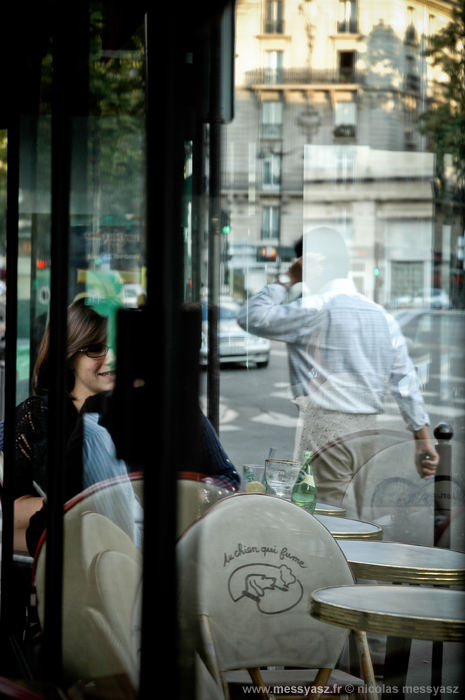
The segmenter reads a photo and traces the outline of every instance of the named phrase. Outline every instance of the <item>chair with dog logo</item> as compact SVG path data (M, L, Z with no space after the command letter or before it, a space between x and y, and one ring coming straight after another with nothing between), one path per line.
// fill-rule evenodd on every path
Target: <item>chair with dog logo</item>
M336 541L325 527L312 515L290 502L264 494L240 494L220 500L186 531L177 543L180 626L180 664L185 693L196 686L196 659L198 654L226 698L234 696L234 688L253 684L262 688L262 697L269 698L268 686L276 696L276 688L301 687L304 694L312 686L312 697L319 697L324 687L333 686L341 693L351 694L356 687L369 686L368 697L377 698L371 661L365 635L357 632L356 637L363 660L364 680L334 669L349 634L348 630L316 621L307 613L310 592L328 585L354 584L354 580L348 564ZM285 670L267 670L278 665Z

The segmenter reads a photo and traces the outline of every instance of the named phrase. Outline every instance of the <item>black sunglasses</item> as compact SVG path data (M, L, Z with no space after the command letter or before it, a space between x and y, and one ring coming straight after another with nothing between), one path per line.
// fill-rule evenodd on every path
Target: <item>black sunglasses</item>
M101 344L97 345L93 345L83 349L79 350L79 352L85 353L89 358L94 359L106 356L108 352L109 346Z

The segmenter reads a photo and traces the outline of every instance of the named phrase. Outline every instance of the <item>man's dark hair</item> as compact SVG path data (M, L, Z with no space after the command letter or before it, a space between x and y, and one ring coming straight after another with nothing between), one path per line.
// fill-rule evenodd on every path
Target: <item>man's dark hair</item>
M297 258L298 258L302 257L303 251L303 237L302 237L295 243L294 248L295 254Z

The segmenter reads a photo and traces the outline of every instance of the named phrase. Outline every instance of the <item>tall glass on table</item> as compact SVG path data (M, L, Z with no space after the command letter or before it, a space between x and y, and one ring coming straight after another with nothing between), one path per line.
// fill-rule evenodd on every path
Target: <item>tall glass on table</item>
M299 474L301 464L290 460L274 459L267 459L265 462L265 475L267 492L290 501L293 487Z
M243 490L248 493L266 493L265 468L263 464L248 464L243 466Z

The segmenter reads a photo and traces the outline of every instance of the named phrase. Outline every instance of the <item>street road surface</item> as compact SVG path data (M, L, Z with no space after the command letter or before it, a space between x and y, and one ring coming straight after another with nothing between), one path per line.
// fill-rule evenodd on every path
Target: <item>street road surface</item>
M295 433L298 414L297 406L292 402L289 386L289 375L286 344L272 341L269 367L260 370L251 364L250 369L243 365L222 365L220 377L220 439L226 451L238 470L242 475L242 465L248 463L258 463L263 464L271 446L276 448L276 458L293 459ZM448 422L454 426L454 457L462 453L465 441L465 383L462 358L453 365L444 361L430 364L429 380L423 390L426 408L431 420L431 433L438 422ZM202 386L201 390L202 406L206 414L206 372L201 375Z
M269 366L263 369L238 365L222 365L220 380L220 439L228 455L242 475L242 464L253 463L263 464L271 446L276 448L275 458L293 459L294 440L299 408L291 401L287 352L284 343L272 342ZM202 406L205 412L206 372L201 375L202 383Z

